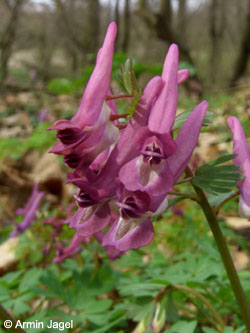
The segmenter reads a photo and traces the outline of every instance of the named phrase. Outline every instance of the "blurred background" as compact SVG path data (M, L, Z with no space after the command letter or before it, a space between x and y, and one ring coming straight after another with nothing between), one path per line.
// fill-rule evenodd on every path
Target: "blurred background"
M150 65L162 63L168 46L173 42L179 44L181 60L191 67L194 80L191 86L193 90L214 90L249 83L249 69L248 62L250 51L250 0L237 1L233 0L43 0L0 0L0 75L2 87L21 88L46 88L51 79L58 78L80 78L84 76L83 69L94 63L96 53L103 39L106 27L110 21L115 20L118 25L118 36L116 44L116 50L120 55L129 54L139 63Z

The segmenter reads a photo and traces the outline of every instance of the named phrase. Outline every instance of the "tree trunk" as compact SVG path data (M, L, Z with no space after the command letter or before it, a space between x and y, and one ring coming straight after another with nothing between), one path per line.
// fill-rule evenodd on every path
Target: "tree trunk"
M87 50L91 53L96 53L98 48L99 37L100 27L100 15L99 17L100 11L100 7L99 0L88 0L88 19L89 39L89 50Z
M116 52L119 48L119 44L120 28L120 19L119 4L119 0L116 0L115 6L115 10L114 14L115 18L115 21L117 25L117 33L115 47Z
M192 57L190 51L187 46L183 44L176 34L174 33L172 25L172 13L171 0L161 0L160 5L160 9L158 13L154 14L147 6L147 0L138 0L139 7L138 9L138 13L142 18L146 24L151 28L149 29L154 29L159 39L161 39L168 43L174 43L178 44L181 57L186 60L195 68L195 65ZM201 94L202 88L201 81L197 74L192 78L193 82L192 84L194 88L190 88L195 91L197 94Z
M230 82L230 86L232 87L236 85L238 79L242 77L245 73L247 69L248 61L250 54L250 0L248 0L248 12L246 22L245 30L241 44L238 56L236 62L233 75L231 80Z
M124 17L124 31L123 35L122 50L125 53L127 53L129 45L130 35L130 0L125 0Z
M219 46L217 24L217 16L218 4L218 0L211 0L210 7L210 29L211 47L210 68L211 78L211 82L212 84L216 82L218 60L217 62L219 51Z
M75 46L80 52L82 54L86 53L86 49L85 45L78 37L75 33L71 23L68 17L66 8L65 7L64 3L60 0L53 0L58 11L60 15L60 19L62 20L64 27L64 32L65 34L68 38Z
M13 44L15 40L18 22L19 17L22 5L23 5L24 1L25 0L16 0L16 1L12 8L10 8L11 12L10 18L6 28L3 33L0 42L1 55L0 56L0 80L3 81L5 80L8 74L8 63L11 55L12 49Z
M187 14L187 1L185 0L179 0L178 17L178 34L182 44L186 46L186 32Z

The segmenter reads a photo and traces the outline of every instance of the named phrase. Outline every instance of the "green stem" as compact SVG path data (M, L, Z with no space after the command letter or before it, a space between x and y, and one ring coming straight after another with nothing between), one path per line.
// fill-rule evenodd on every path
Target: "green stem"
M167 193L169 194L168 195L180 196L185 198L189 198L193 200L197 201L197 197L196 195L192 193L180 192L175 191L171 191Z
M238 191L234 193L220 203L214 210L217 215L219 211L223 205L232 199L238 196L240 193L239 191Z
M201 189L196 186L192 184L198 198L198 202L204 213L206 217L214 237L221 256L229 279L240 310L245 324L248 332L250 333L250 309L240 281L224 238L220 228L215 214L206 197L205 193ZM189 177L193 176L192 172L188 167L185 172Z
M195 290L186 286L182 285L174 285L173 288L177 290L182 290L190 293L194 295L202 301L211 312L213 315L218 325L219 332L223 332L224 330L225 324L223 320L220 315L212 305L202 294Z
M185 183L190 181L195 177L187 177L189 178L185 178L182 180L177 182L175 185L177 185Z
M17 322L5 309L1 304L0 307L0 318L3 322L3 325L4 323L4 322L8 321L12 323L12 326L9 328L6 327L6 330L8 329L9 332L18 333L25 333L25 331L21 328L19 326L15 328ZM3 326L5 327L4 325Z

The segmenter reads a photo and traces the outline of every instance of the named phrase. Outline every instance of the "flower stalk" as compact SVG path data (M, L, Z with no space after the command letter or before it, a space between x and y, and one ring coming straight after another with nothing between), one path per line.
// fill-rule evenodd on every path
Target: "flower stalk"
M247 332L250 332L250 309L240 281L229 251L222 233L220 228L215 214L207 199L205 194L202 189L192 184L198 198L198 202L206 217L216 242L219 251L227 273L229 279L240 310L241 311L242 317L247 329ZM193 176L192 172L188 166L186 170L187 177L191 177Z
M241 192L237 191L235 192L227 198L220 203L214 210L216 214L218 214L220 209L221 209L223 205L231 200L236 197L240 195L240 193Z

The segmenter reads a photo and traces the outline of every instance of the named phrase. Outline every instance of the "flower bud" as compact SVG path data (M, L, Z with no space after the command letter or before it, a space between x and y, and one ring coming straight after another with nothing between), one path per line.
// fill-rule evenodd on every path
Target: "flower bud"
M164 308L163 304L157 303L156 308L155 315L152 323L153 327L153 330L155 333L159 333L162 329L165 323L166 319L166 312Z
M241 217L249 219L250 215L250 206L247 205L242 196L240 196L240 198L238 210L239 216L241 216Z
M133 332L134 333L145 333L147 328L146 322L146 318L144 318L144 319L140 321Z

